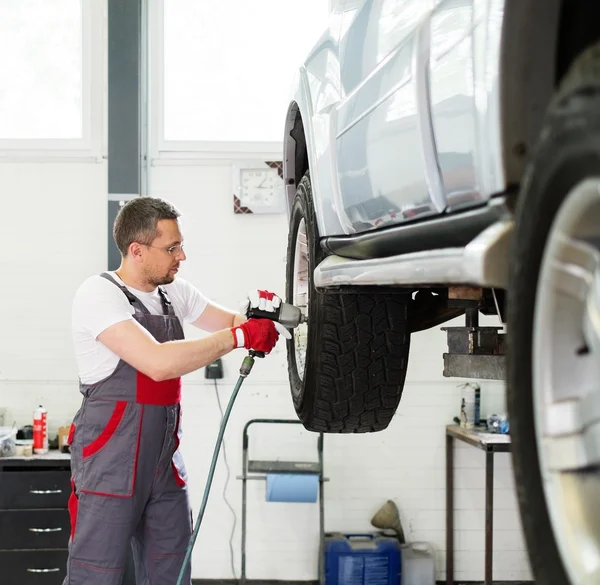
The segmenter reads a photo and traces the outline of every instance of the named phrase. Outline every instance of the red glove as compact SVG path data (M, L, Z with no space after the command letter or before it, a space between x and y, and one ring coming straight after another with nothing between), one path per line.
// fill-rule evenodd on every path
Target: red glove
M281 298L274 293L264 290L258 289L256 290L250 290L247 295L247 298L243 301L242 306L243 314L247 315L247 313L250 308L258 309L265 311L274 312L281 304Z
M252 318L245 322L239 326L231 329L233 335L235 348L239 348L243 347L247 349L268 353L272 350L278 340L279 334L273 321L266 319L256 319Z

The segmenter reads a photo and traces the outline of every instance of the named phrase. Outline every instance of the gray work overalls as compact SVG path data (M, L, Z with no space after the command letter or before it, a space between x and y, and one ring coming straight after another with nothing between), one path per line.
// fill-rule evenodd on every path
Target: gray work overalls
M180 394L181 378L156 382L120 359L114 373L95 384L79 384L84 397L82 405L74 418L69 439L71 448L72 492L69 502L71 521L71 534L67 572L64 585L120 585L127 559L133 546L138 585L175 585L192 531L192 523L186 484L187 476L179 447L181 432ZM164 290L159 286L164 315L152 315L136 296L106 273L101 274L121 289L135 309L134 318L160 342L184 339L183 329ZM189 568L183 583L189 585L191 581Z

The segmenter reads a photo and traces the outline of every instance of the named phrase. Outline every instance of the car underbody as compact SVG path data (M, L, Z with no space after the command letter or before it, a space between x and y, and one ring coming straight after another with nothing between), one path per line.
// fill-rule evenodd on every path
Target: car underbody
M510 239L513 223L514 195L502 194L479 208L456 212L431 220L425 220L360 235L322 238L320 244L327 256L315 269L315 287L323 293L381 294L400 289L410 291L412 296L409 311L409 331L413 333L439 326L464 315L464 326L445 327L449 351L443 355L445 377L505 380L504 335L500 331L505 320L506 287ZM498 316L499 326L480 326L478 314Z

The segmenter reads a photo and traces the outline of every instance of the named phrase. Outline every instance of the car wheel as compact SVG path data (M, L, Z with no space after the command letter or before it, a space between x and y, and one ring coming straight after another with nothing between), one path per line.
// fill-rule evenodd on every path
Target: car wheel
M307 317L307 323L295 328L293 337L287 343L289 377L293 401L297 414L306 429L319 432L358 433L381 431L389 425L401 398L407 368L410 337L407 323L410 293L405 291L357 292L316 292L313 281L313 269L323 258L314 211L310 177L307 172L299 184L291 211L287 259L286 301L301 307Z
M540 141L529 168L518 200L509 285L507 334L508 407L511 426L515 480L526 541L536 582L546 585L585 585L600 582L600 402L600 44L582 54L561 85L549 109Z

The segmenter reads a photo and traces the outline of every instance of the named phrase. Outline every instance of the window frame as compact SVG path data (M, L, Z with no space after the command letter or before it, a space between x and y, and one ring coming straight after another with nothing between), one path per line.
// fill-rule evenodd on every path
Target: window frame
M63 159L100 159L105 149L106 136L104 108L106 100L106 78L107 65L103 50L106 33L106 15L105 3L100 0L80 0L81 12L82 62L82 137L78 139L45 138L11 139L0 139L0 162L12 162L24 159L46 159L50 160Z
M282 139L275 141L222 141L200 140L166 140L164 136L164 124L165 120L164 105L164 73L165 69L164 48L164 0L156 0L151 4L149 28L151 32L150 53L150 63L154 64L150 71L155 80L151 83L150 101L151 152L152 161L191 161L199 159L205 159L212 160L250 157L259 159L268 156L282 156L283 142L284 120L282 120Z

